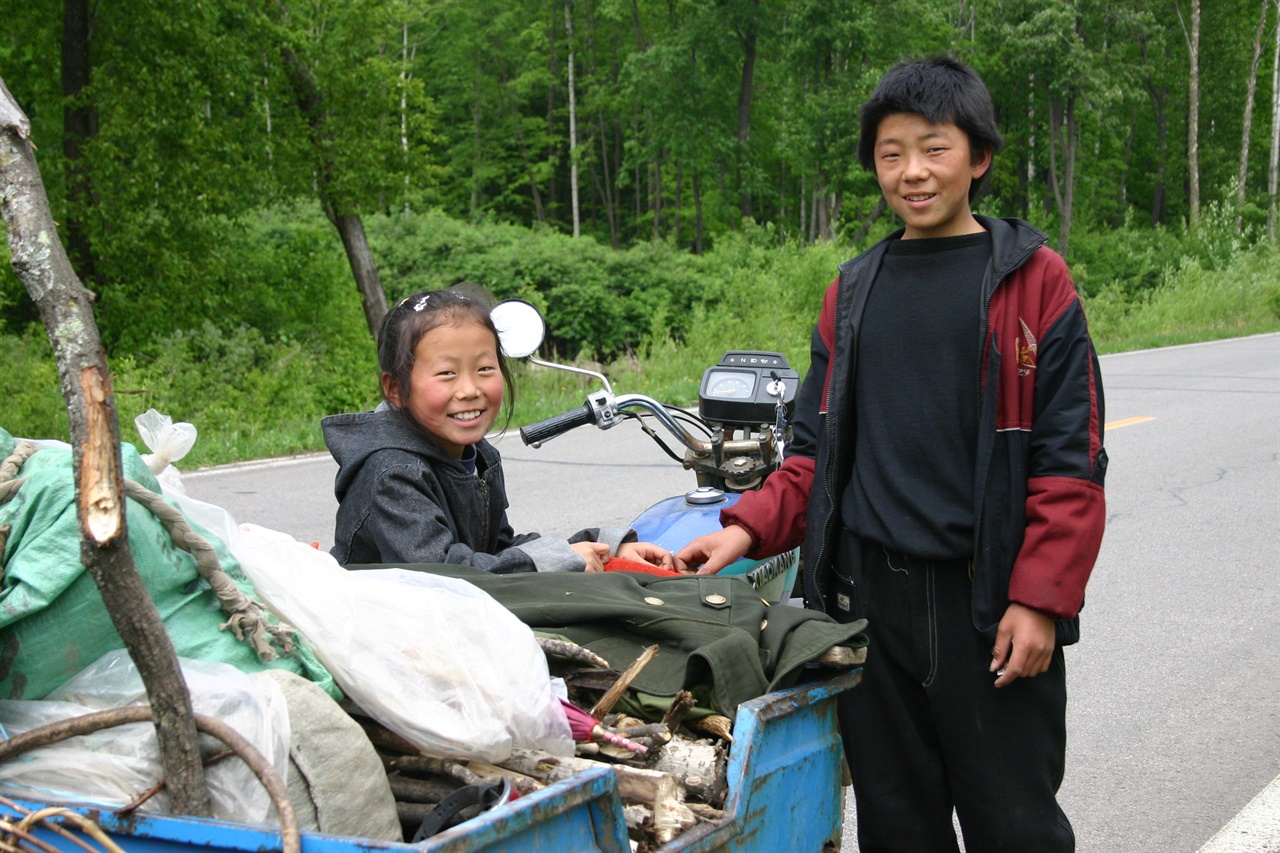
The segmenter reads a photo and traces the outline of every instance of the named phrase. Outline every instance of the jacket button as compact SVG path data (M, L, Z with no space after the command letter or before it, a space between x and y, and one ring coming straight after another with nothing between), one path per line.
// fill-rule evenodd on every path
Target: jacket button
M710 604L715 605L721 605L727 603L727 599L725 596L718 594L711 594L706 597L705 601Z
M649 596L651 597L645 597L644 600L647 604L658 606L666 604L662 599L655 597Z

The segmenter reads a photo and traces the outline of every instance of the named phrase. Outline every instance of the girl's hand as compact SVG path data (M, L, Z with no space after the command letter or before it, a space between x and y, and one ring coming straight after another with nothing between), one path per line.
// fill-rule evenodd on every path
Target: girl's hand
M622 559L633 560L666 569L672 569L674 565L674 560L671 553L657 545L647 542L628 542L619 546L616 556Z
M569 546L585 559L586 565L584 571L589 572L604 572L604 561L610 557L610 550L607 544L592 542L576 542Z

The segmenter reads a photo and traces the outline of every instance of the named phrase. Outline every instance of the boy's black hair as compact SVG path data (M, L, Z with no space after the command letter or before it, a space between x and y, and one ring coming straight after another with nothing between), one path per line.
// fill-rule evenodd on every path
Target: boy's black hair
M401 299L384 317L380 326L377 351L380 371L391 376L403 399L407 400L411 392L411 377L417 345L428 332L441 326L470 322L481 325L493 334L499 369L504 381L504 408L508 425L513 413L515 395L511 372L490 314L490 300L474 285L463 283L452 289L418 292Z
M917 113L932 124L953 123L967 134L972 160L976 163L986 151L993 156L1003 145L990 93L977 73L965 63L947 55L920 60L904 60L887 72L870 98L863 104L860 114L861 135L858 145L858 154L862 167L875 173L874 148L880 123L887 116L898 113ZM989 166L982 176L970 184L969 195L970 203L986 184L991 173Z

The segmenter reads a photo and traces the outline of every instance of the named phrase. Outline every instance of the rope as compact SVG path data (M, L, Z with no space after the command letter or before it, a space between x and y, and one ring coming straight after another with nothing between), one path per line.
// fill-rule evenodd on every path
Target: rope
M228 620L219 626L220 630L230 629L238 640L248 642L262 662L277 660L278 655L269 639L274 637L287 655L293 651L292 635L295 630L287 624L270 625L264 606L243 592L221 567L216 552L209 542L195 531L180 511L164 500L161 495L132 480L124 479L125 496L132 499L150 512L159 520L171 537L175 546L194 557L198 573L210 586ZM26 480L17 476L26 460L40 449L30 441L20 441L11 455L0 462L0 505L10 500ZM3 577L3 554L9 530L8 525L0 525L0 578Z
M269 635L278 638L287 654L292 651L291 634L294 630L288 625L271 626L266 618L264 606L243 592L221 567L214 549L206 539L198 534L178 509L166 502L162 496L134 481L125 479L125 494L151 512L169 532L175 546L191 554L195 559L197 571L213 590L229 620L219 626L221 630L231 629L238 640L247 641L263 661L274 661L278 656L268 640Z

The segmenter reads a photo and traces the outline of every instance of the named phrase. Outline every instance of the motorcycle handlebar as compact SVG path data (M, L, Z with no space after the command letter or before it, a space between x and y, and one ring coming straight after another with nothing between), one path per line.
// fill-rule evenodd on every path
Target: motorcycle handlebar
M580 426L594 423L595 419L593 408L589 402L580 407L523 427L519 431L522 439L526 445L537 445Z

